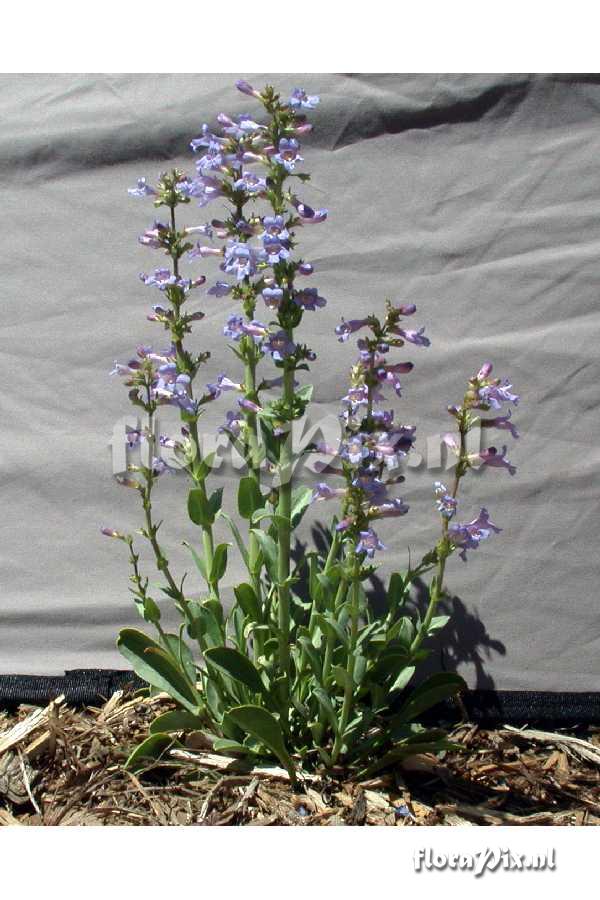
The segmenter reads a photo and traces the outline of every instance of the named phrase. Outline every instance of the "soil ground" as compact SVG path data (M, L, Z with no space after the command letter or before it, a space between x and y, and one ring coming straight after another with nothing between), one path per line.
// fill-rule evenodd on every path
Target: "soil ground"
M153 717L173 706L165 696L146 698L116 692L101 708L70 709L59 698L47 708L21 707L14 712L0 712L0 825L287 825L304 826L376 825L400 827L478 825L600 825L600 728L573 729L554 732L505 726L491 731L466 722L456 726L451 734L465 749L437 756L419 755L377 778L361 782L349 780L344 774L305 776L300 787L293 788L283 770L268 766L252 768L240 761L214 754L202 734L188 735L184 749L167 749L160 760L133 774L122 766L133 748L146 736Z

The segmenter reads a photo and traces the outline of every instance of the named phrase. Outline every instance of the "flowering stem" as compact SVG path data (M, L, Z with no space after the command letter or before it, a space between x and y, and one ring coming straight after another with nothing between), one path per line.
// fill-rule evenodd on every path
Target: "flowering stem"
M289 584L291 545L291 509L293 452L291 422L281 442L279 461L279 473L280 483L277 513L279 517L278 542L278 595L279 659L280 669L287 685L289 681L290 653L289 643L290 629L290 589ZM286 366L283 377L283 400L287 407L291 409L294 393L294 370Z
M168 562L156 538L157 528L153 521L151 495L154 482L153 469L154 447L154 413L150 411L148 415L148 429L147 438L149 450L149 463L145 475L146 484L142 492L142 502L145 515L146 527L146 536L154 553L157 568L164 576L171 590L179 599L184 600L181 592L170 572ZM148 388L148 403L151 403Z
M356 647L358 632L360 601L360 563L357 557L353 556L352 566L353 570L350 597L350 612L351 620L350 641L346 669L346 677L343 702L339 725L331 755L332 764L336 763L342 748L345 731L349 722L353 704L354 688L354 674L356 655Z
M448 537L449 521L447 516L441 515L442 535L437 547L438 558L437 571L432 581L429 594L429 603L422 623L411 645L411 653L415 653L419 648L427 636L428 632L439 602L444 592L443 582L444 578L446 561L451 552L451 545ZM466 446L467 424L464 412L459 420L460 448L451 495L456 500L461 479L467 470L468 464Z

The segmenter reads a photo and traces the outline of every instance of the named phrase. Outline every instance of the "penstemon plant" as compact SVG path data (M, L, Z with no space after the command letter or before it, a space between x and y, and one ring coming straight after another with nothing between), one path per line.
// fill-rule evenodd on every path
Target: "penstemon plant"
M165 298L148 316L169 334L169 348L157 352L144 345L127 365L116 364L114 372L124 377L131 403L143 410L143 426L128 435L129 444L141 448L141 462L118 480L139 493L145 520L137 535L150 545L161 581L159 591L173 602L182 620L178 633L165 632L155 589L142 573L134 536L106 527L102 532L128 545L132 591L141 618L156 629L156 639L129 627L120 632L117 645L138 675L154 689L167 692L178 707L153 721L149 738L131 755L129 763L160 752L187 732L202 731L218 753L278 759L295 781L299 769L341 766L361 774L372 773L408 755L453 747L443 729L419 725L420 714L466 686L457 674L439 673L410 688L417 667L429 654L426 643L449 619L438 613L447 561L457 551L462 558L498 529L484 508L471 522L457 523L458 490L469 471L482 465L515 469L506 459L506 449L469 453L466 436L475 427L506 429L518 437L509 415L483 418L481 414L519 402L508 383L492 377L489 362L469 381L461 404L448 408L457 428L443 439L457 458L453 483L433 485L441 530L435 546L414 566L390 576L383 613L374 614L363 585L375 573L374 555L385 549L373 525L380 520L404 516L409 507L389 490L404 480L398 468L415 440L415 427L394 423L394 412L382 407L387 387L400 396L400 376L414 368L409 361L388 362L388 354L408 344L429 346L423 331L404 327L415 305L397 306L388 301L383 315L341 322L335 333L342 344L358 333L359 357L351 369L349 389L341 404L341 437L336 448L320 441L307 449L328 457L318 471L336 480L296 486L293 423L305 415L313 386L299 386L296 377L316 358L299 333L304 318L326 304L317 289L298 284L314 267L295 254L297 229L325 221L328 210L315 210L298 197L291 185L310 179L300 171L299 138L312 130L305 116L320 100L297 88L285 102L269 85L260 91L240 80L237 88L263 105L265 122L219 114L220 135L205 126L190 146L198 156L194 178L178 170L162 174L154 188L142 177L129 194L150 198L166 215L141 235L140 242L167 255L170 264L140 278ZM187 260L217 258L222 274L208 290L209 297L231 297L241 308L228 318L223 331L240 366L239 381L223 373L203 390L196 390L196 376L210 354L191 351L187 338L204 313L188 310L195 291L206 282L205 276L185 277L179 268ZM160 447L171 447L190 481L187 515L199 530L199 541L188 549L204 585L201 597L171 570L153 513L153 488L167 467ZM246 462L238 487L236 521L222 510L222 488L210 488L214 454L202 455L197 425L204 408L227 393L238 400L220 429ZM339 516L332 516L326 552L311 551L294 564L292 553L293 534L312 502L339 501ZM177 221L177 208L195 201L202 207L218 199L228 208L224 219L184 228ZM221 588L231 546L241 555L248 577L225 599ZM156 412L163 404L178 408L181 418L181 437L156 436ZM413 583L429 577L429 601L422 617L405 607ZM228 528L233 543L216 543L216 531Z

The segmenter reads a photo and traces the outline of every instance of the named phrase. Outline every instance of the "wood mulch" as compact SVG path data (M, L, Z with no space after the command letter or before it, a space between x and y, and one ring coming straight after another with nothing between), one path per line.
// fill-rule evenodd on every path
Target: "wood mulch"
M361 782L348 781L340 771L339 777L306 775L300 788L293 788L284 770L270 766L250 768L237 760L214 754L201 734L189 736L185 749L168 749L161 761L133 775L122 767L131 749L147 735L148 725L157 714L172 707L167 697L129 697L119 690L101 708L69 709L61 697L45 708L20 707L15 714L0 711L0 825L386 825L406 828L425 825L600 825L600 728L552 732L506 726L492 730L465 723L455 728L452 735L465 749L440 756L417 755L380 777Z

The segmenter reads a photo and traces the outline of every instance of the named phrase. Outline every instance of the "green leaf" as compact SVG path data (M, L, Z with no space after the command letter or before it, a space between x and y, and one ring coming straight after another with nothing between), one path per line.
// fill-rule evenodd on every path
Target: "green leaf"
M258 706L246 705L232 708L229 712L229 716L241 729L257 738L279 759L290 775L292 782L296 783L296 776L293 762L286 749L282 729L276 718L268 711Z
M239 550L241 556L247 569L249 569L249 557L248 552L245 546L239 530L234 522L229 515L220 511L219 515L226 521L230 528Z
M450 615L443 615L432 618L431 622L427 631L428 635L431 635L439 631L444 628L447 623L450 619Z
M235 649L227 647L215 647L205 651L205 658L217 668L235 680L248 688L254 693L267 693L258 671L247 657Z
M147 767L149 761L154 760L158 760L162 755L174 742L173 738L169 734L161 733L156 733L151 735L135 748L128 758L125 764L125 769L135 772Z
M210 584L215 585L219 582L225 573L227 565L228 544L222 543L215 548L210 575Z
M348 636L342 625L329 613L325 615L317 612L314 616L314 621L326 635L334 640L338 640L345 649L348 645Z
M184 541L183 543L190 551L192 555L194 561L203 579L208 583L208 574L205 560L196 551L188 542Z
M379 771L394 763L405 759L411 756L422 753L434 753L446 750L458 750L462 749L461 745L446 740L430 741L418 743L403 744L391 750L366 769L359 773L360 778L369 777Z
M312 398L314 391L314 385L305 385L296 391L295 394L296 398L306 403L310 402Z
M262 508L264 504L259 485L255 477L251 476L245 476L240 479L238 491L238 510L241 517L249 521L255 511Z
M298 638L298 643L304 651L308 660L314 676L318 683L322 686L322 662L313 644L308 636L302 636Z
M313 490L306 486L299 486L293 490L292 494L291 509L291 520L292 528L296 528L299 524L303 516L311 502Z
M388 598L389 608L395 611L401 607L405 598L407 589L407 585L404 579L400 573L393 573L390 578L388 590Z
M333 730L336 735L339 733L339 725L336 713L328 693L323 689L319 687L315 687L313 690L313 694L317 699Z
M161 715L154 719L150 726L150 734L165 734L182 731L188 732L201 730L205 724L203 719L185 710L171 710Z
M188 682L184 675L174 664L158 644L143 633L134 629L124 629L120 632L117 642L117 647L132 665L134 672L147 683L161 691L165 692L177 702L193 713L197 713L200 705L197 693Z
M150 596L146 596L142 598L138 597L135 598L135 605L141 617L150 624L156 625L160 621L161 617L160 609L155 601Z
M223 487L220 487L213 492L208 501L209 505L212 515L214 521L217 515L221 510L223 493Z
M271 576L276 576L278 551L277 545L273 539L263 531L259 529L251 529L252 534L255 535L270 571Z
M179 635L173 634L166 634L165 637L170 651L173 656L177 658L184 672L186 673L188 680L195 684L197 680L197 670L192 652Z
M416 670L416 666L406 666L398 675L390 688L390 692L404 689L408 685Z
M348 686L352 690L354 690L354 682L352 678L350 678L349 673L341 666L332 666L331 672L337 685L345 690Z
M414 719L424 711L444 700L466 689L466 684L460 675L450 673L438 673L428 678L412 692L398 712L398 718L407 721Z
M246 583L242 583L234 587L234 594L239 605L246 617L256 622L261 620L260 604L255 591L253 587Z
M214 522L215 517L211 508L211 504L202 488L194 488L190 490L188 497L188 513L191 520L196 525L204 527L210 527Z

